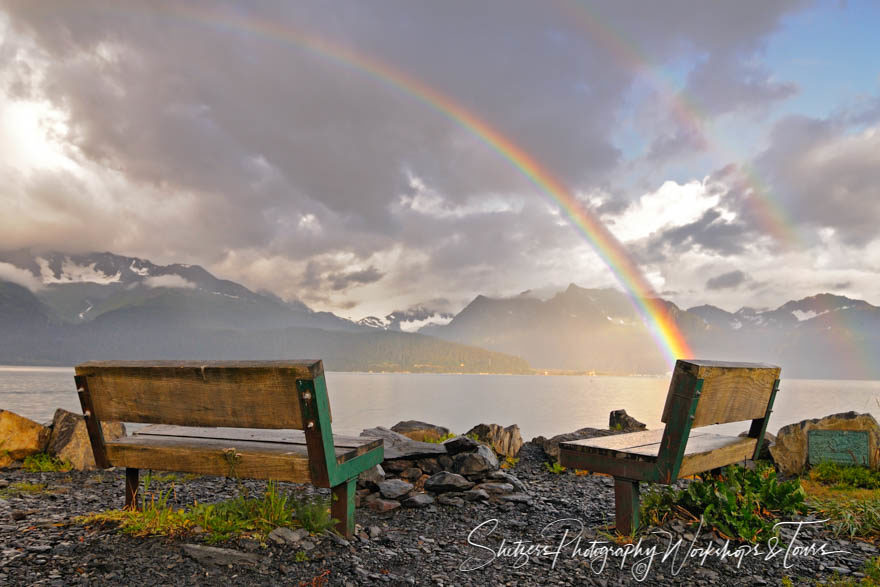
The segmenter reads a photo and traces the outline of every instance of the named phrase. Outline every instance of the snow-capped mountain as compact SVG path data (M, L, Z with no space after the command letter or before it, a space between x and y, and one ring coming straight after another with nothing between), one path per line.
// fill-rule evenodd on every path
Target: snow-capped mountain
M431 309L422 305L416 305L404 311L395 311L382 318L374 316L369 316L359 320L358 324L366 327L385 330L409 332L416 332L429 325L443 325L449 323L453 318L455 314Z

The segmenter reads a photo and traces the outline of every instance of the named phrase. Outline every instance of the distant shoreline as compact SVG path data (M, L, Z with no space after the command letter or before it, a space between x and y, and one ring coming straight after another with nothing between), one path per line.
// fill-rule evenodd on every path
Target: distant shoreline
M667 377L669 374L654 374L614 372L609 372L589 370L533 369L528 372L506 372L502 371L494 372L450 371L432 370L428 369L420 370L405 369L391 370L340 370L328 369L327 372L373 374L427 374L450 375L510 375L533 376L565 376L598 377ZM74 369L74 365L38 363L20 363L16 364L0 364L0 371L5 371L49 369Z

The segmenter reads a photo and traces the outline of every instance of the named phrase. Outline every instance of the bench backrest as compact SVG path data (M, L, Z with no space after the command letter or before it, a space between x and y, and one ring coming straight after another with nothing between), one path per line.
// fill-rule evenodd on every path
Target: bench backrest
M765 418L771 398L775 391L781 371L779 367L767 364L693 360L680 360L676 363L661 422L668 424L677 404L685 404L693 417L690 427L694 428L717 424ZM696 408L691 412L690 407Z
M303 414L303 395L311 393L312 385L302 385L324 376L321 360L299 361L155 362L91 362L78 365L75 369L78 388L90 405L83 404L84 410L88 409L97 421L114 421L169 424L187 426L287 429L305 429L308 423Z
M678 360L674 370L662 418L666 425L658 453L658 471L661 481L668 483L677 478L692 428L716 424L752 420L748 435L752 439L763 439L778 386L781 369L776 366L764 364L693 360ZM720 454L713 460L712 467L723 466L740 459L727 460ZM760 450L762 443L756 440L754 444L754 459Z

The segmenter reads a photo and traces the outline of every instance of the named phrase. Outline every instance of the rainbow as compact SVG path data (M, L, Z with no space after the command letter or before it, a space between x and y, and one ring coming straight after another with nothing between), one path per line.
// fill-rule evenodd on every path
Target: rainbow
M603 21L583 0L561 0L560 7L569 17L568 22L572 23L601 45L626 68L644 74L651 84L662 96L669 107L673 117L697 139L701 147L713 150L726 159L733 160L737 157L719 141L708 134L705 129L707 116L701 112L694 99L683 92L677 90L672 82L665 79L640 48L608 23ZM763 229L783 245L790 246L801 245L803 241L785 211L772 195L771 191L750 165L740 165L737 169L740 179L737 186L745 193L747 206Z
M448 96L386 63L318 36L278 22L243 17L226 13L195 11L187 3L166 3L166 9L178 17L217 27L245 31L291 44L375 77L440 112L477 137L488 146L510 162L541 191L557 202L573 224L585 237L616 278L643 319L670 366L679 358L691 357L691 351L684 336L678 327L669 306L660 299L626 249L606 227L576 199L574 195L551 172L528 153L500 132Z

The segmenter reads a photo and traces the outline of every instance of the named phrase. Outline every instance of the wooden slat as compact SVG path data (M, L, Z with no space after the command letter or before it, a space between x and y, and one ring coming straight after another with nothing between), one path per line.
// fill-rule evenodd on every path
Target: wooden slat
M744 437L734 437L727 444L711 451L685 455L678 473L678 477L683 477L740 462L753 457L757 439Z
M744 438L713 434L694 432L688 438L684 453L685 457L721 449L731 444L740 442ZM660 442L653 444L649 444L626 450L627 454L638 455L657 455L659 451Z
M300 429L304 427L295 383L297 379L311 378L313 372L322 371L321 361L280 363L276 362L220 363L216 362L152 363L87 363L76 367L76 374L86 377L95 413L100 420L180 425L285 429Z
M590 438L564 442L560 443L560 448L565 447L566 449L587 452L608 452L625 450L629 448L654 443L659 443L664 431L660 430L647 430L624 434Z
M779 378L781 368L773 367L747 368L722 366L701 366L698 378L703 380L702 391L692 425L696 427L761 418L765 415L775 381Z
M305 433L301 430L287 429L278 429L274 430L224 427L188 427L157 424L144 427L133 434L137 435L164 436L230 440L245 440L263 442L306 445ZM333 435L333 445L338 448L358 448L365 445L377 445L376 439L364 437Z
M763 417L766 411L774 383L780 377L780 367L761 363L744 363L717 361L689 360L678 360L676 366L661 421L668 423L671 405L674 400L673 391L677 377L688 375L698 380L703 380L702 389L699 401L692 424L692 428L722 423L750 420Z
M608 474L613 476L645 481L657 481L657 467L655 458L643 457L639 460L617 458L603 454L579 452L560 448L559 461L562 466L573 469L578 469Z
M301 360L277 361L130 361L91 361L80 364L76 368L141 368L145 367L168 368L195 368L208 367L220 369L282 369L294 371L299 378L312 379L324 373L322 361L318 359L303 359Z
M227 441L210 439L178 438L159 436L138 436L122 438L106 444L108 458L113 466L160 470L167 470L212 475L259 479L269 479L302 483L311 482L308 454L304 445L242 441ZM231 448L239 458L231 470L228 453ZM348 449L340 449L340 454L344 454Z

